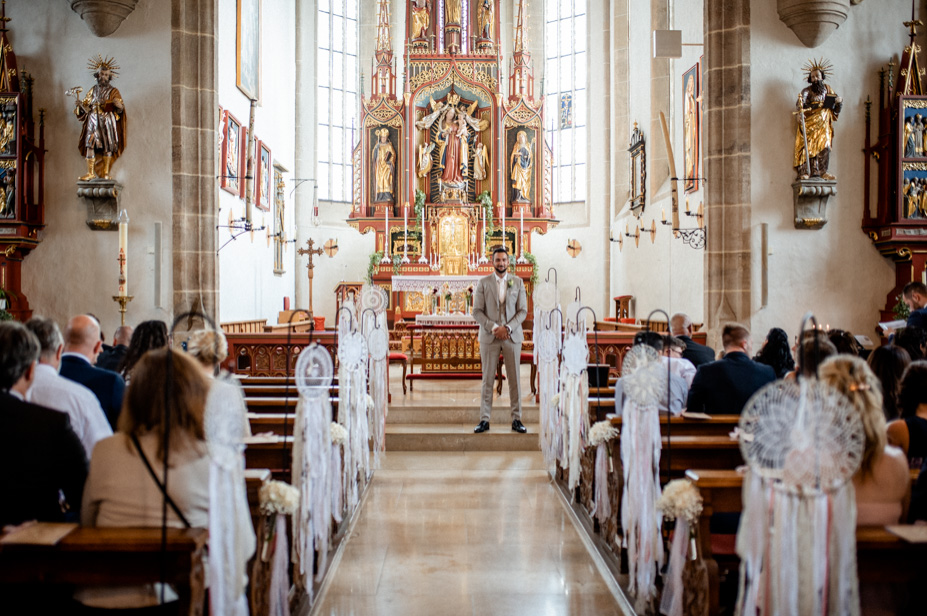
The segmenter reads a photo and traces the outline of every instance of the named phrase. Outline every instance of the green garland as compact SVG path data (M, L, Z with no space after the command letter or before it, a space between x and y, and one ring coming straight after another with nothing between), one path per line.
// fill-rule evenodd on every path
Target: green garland
M378 268L380 262L383 257L383 251L376 251L370 255L369 263L367 269L366 280L369 284L373 284L373 274Z
M477 197L477 200L483 208L483 210L485 221L484 233L488 233L490 234L495 231L493 208L490 194L488 190L481 192Z
M402 256L395 253L392 257L392 267L394 275L399 275L401 267L402 261Z
M529 252L525 252L524 257L532 266L532 274L530 279L530 283L532 287L537 283L538 277L538 268L536 256Z
M416 217L419 229L423 228L422 227L425 208L425 193L420 189L415 189L415 195L414 212Z
M892 309L892 311L897 320L905 320L909 317L910 311L907 305L903 300L903 296L899 294L896 298L897 302Z
M10 321L14 319L13 315L4 308L0 310L0 321ZM7 306L8 308L11 297L4 289L0 289L0 299L7 299Z

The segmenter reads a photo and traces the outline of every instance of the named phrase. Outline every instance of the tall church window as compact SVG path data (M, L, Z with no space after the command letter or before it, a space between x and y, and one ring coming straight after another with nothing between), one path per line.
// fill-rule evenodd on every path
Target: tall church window
M320 199L342 202L350 202L352 194L351 187L352 180L351 151L358 128L358 0L318 0L317 39L318 43L317 68L318 91L317 102L317 113L318 123L316 136L318 195Z
M552 167L553 199L555 203L585 202L588 163L587 118L587 0L545 0L545 74L544 81L546 138L553 155Z

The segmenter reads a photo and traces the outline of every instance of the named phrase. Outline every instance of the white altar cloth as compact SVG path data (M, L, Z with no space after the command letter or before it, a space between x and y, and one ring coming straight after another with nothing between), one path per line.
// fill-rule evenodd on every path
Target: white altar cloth
M446 282L450 293L456 293L465 291L470 287L475 288L482 276L442 276L438 275L426 276L401 275L392 277L392 292L422 292L426 287L430 290L442 290Z
M474 317L468 314L434 315L424 315L418 314L415 318L416 325L446 325L450 326L471 325L477 324Z

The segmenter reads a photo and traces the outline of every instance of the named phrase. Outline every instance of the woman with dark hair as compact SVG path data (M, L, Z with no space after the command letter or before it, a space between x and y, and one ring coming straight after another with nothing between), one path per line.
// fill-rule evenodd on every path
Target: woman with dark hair
M126 354L117 371L123 376L128 384L133 368L144 354L150 350L162 348L168 346L168 332L167 325L161 320L149 320L139 324L134 331Z
M763 346L758 354L753 358L756 362L771 366L775 372L777 378L782 378L789 372L794 369L795 363L789 347L788 337L785 331L780 328L773 328L769 330Z
M912 362L904 372L899 392L898 401L901 412L901 418L890 423L887 430L889 443L901 448L906 453L911 469L919 469L927 456L927 361L920 360Z
M854 356L859 356L861 347L853 335L848 331L840 329L833 329L828 332L828 339L836 348L838 354L846 354Z
M893 421L899 417L898 398L902 374L911 362L911 358L905 349L894 345L886 345L874 349L867 360L869 367L879 379L882 387L883 397L883 408L886 421Z

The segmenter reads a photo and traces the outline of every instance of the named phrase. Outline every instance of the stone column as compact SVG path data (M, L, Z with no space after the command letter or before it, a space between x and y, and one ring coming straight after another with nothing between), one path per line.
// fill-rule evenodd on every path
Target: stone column
M171 142L172 154L172 219L173 313L177 315L193 310L201 311L214 320L218 320L218 262L216 254L217 186L216 176L217 112L217 0L172 0L171 28L172 116Z
M605 254L610 255L609 263L613 263L619 247L610 241L612 222L616 214L625 204L630 185L627 149L631 133L629 82L630 70L629 62L630 28L629 0L612 0L606 4L606 13L604 21L607 25L605 58L607 66L605 84L606 89L605 108L609 111L605 116L605 126L608 136L608 149L605 153L606 167L612 180L606 183L606 207L602 213L606 231L602 239ZM612 294L611 284L612 277L610 268L605 274L607 282L603 291L604 314L609 314Z
M293 188L296 229L296 248L303 248L310 237L312 209L318 189L315 179L318 173L315 140L317 122L316 113L317 84L316 79L316 48L317 8L316 3L296 2L296 88L296 137L294 178L314 178ZM305 257L299 258L293 250L295 278L295 307L309 309L309 280L307 274ZM365 72L365 80L369 80L369 57L361 55L358 61L360 70ZM369 3L363 5L364 12L375 12L375 6ZM319 316L325 313L320 308L324 302L318 302L314 309ZM336 222L326 217L325 224ZM319 234L314 234L315 239L319 243Z
M705 315L710 341L717 349L720 336L720 328L727 322L735 321L749 327L751 316L751 143L750 0L722 0L717 3L706 2L704 12L706 79L704 106L704 131L705 207L707 231L705 286Z
M670 106L670 95L671 81L670 60L666 58L651 58L651 119L649 136L645 131L645 137L649 143L647 150L648 168L648 200L653 199L653 195L658 194L669 176L668 156L664 142L660 112L663 112L668 120L673 117ZM651 0L651 30L666 30L670 29L669 16L669 0Z

